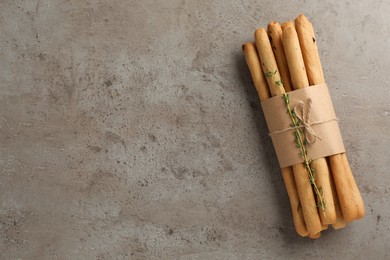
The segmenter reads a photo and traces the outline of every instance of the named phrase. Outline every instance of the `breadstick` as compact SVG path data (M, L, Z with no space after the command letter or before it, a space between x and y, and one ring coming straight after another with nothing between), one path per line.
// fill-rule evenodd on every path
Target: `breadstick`
M300 202L292 169L292 167L284 167L286 168L282 168L282 175L284 182L288 195L290 202L293 218L294 225L297 233L301 236L304 237L308 235L308 231L306 227L305 221L303 215L302 207Z
M316 201L308 175L304 164L293 165L293 170L299 196L301 202L306 225L310 235L314 235L321 231L322 229L321 221L317 209ZM297 35L293 26L288 26L283 29L282 35L282 39L288 66L290 71L291 79L294 89L306 87L309 85L307 78Z
M325 209L320 209L319 212L321 219L323 225L336 223L336 212L334 206L333 194L332 194L330 181L329 178L330 172L325 158L321 158L312 161L311 166L313 168L316 175L315 182L316 180L316 185L322 189L322 195L325 205ZM296 86L293 79L293 86L295 89L299 88L308 87L310 83L305 72L305 64L303 58L303 53L299 53L298 51L295 51L296 58L289 63L295 63L299 64L301 70L296 70L300 73L295 77L301 78L303 81L298 82ZM297 45L299 46L299 41L297 37L295 40ZM285 28L294 28L292 27L286 26ZM298 34L292 29L295 32L294 35ZM304 68L302 70L302 63Z
M307 236L308 232L305 224L302 211L301 206L298 195L294 178L291 167L287 167L282 169L282 175L284 182L288 195L290 202L293 218L294 225L297 233L301 236ZM259 95L260 100L263 101L270 97L270 94L268 88L267 83L262 71L259 58L257 54L256 48L253 43L246 43L243 47L244 54L256 88Z
M256 48L253 43L247 43L243 44L243 50L247 64L249 68L254 84L259 96L259 99L262 101L267 99L270 97L270 93L266 82L264 74L262 72L259 57L258 57Z
M333 158L330 160L331 169L335 168L340 174L333 173L333 177L341 206L342 211L345 221L351 221L363 217L365 212L363 202L348 163L345 153L340 156L329 156ZM304 15L300 15L295 21L299 37L300 45L301 46L306 69L310 85L320 84L325 82L314 33L312 25ZM349 196L341 199L340 196ZM338 191L343 188L343 191ZM354 199L351 201L351 196Z
M276 49L274 44L278 45L277 52L279 56L279 60L280 61L276 60L278 71L281 71L281 67L285 72L280 74L283 83L283 87L285 87L285 82L287 82L289 91L292 91L292 86L289 72L287 62L285 56L282 39L282 33L280 25L276 21L268 26L271 30L275 30L275 36L274 43L270 43L275 54ZM261 47L258 48L260 55L271 55L270 50L270 44L268 44L268 40L265 36L264 29L260 29L254 34L257 36L256 39L257 44ZM277 71L273 64L269 64L268 67L266 62L264 67L267 69L263 72L270 71ZM322 225L322 231L328 228L327 224L329 224L326 220ZM275 84L270 85L278 90L279 86L275 86ZM319 233L312 238L318 238L320 234ZM265 60L271 60L273 61L272 57ZM292 22L288 22L284 24L292 24ZM276 77L279 75L275 75ZM271 82L274 83L274 81Z
M295 25L293 21L289 21L282 23L281 28L283 32L284 28L289 27L293 27L294 29Z
M317 234L310 234L308 237L312 239L316 239L320 238L321 234L319 231Z
M330 174L331 187L333 196L336 214L336 222L331 226L335 229L339 229L344 228L347 224L347 223L344 219L342 213L338 197L334 182L332 174Z
M325 82L322 68L319 56L315 37L313 28L311 24L304 15L301 15L296 18L295 22L295 26L297 31L300 45L302 52L303 59L304 59L306 71L310 86L313 85L323 83Z
M270 39L272 48L275 56L280 73L284 88L288 92L293 90L288 67L285 55L282 39L282 30L280 24L277 22L272 22L268 25L269 35ZM290 20L290 22L283 23L284 26L289 25L293 26L293 24ZM322 225L322 231L329 227L325 224ZM312 238L317 238L321 235L319 234L312 236L308 236Z
M331 175L329 169L326 158L321 158L312 161L311 165L315 172L315 179L316 185L322 189L322 195L325 202L325 210L319 209L319 213L321 218L321 222L323 225L330 224L334 224L337 218L331 186L330 175Z
M364 205L361 196L354 179L347 160L345 153L334 155L329 157L329 160L331 167L335 184L341 208L342 213L345 221L349 222L355 219L359 219L363 217L365 213Z
M288 92L293 90L291 81L290 74L285 56L285 54L282 41L282 30L280 24L277 22L271 22L268 26L269 35L271 43L272 49L274 53L277 64L283 84L285 91Z
M363 202L360 192L358 188L355 180L352 173L347 157L345 153L344 152L341 156L344 164L346 168L346 175L349 176L350 181L350 185L352 193L354 196L355 203L358 207L357 208L357 215L356 219L360 219L364 217L365 213L364 203Z
M273 53L271 45L269 40L268 35L264 28L261 28L255 31L255 39L258 52L261 63L262 68L267 81L272 96L280 95L286 92L283 86L278 68L275 57Z
M282 33L282 37L283 45L285 52L287 62L291 77L292 84L294 89L298 89L303 88L309 86L309 83L306 74L304 63L302 56L296 31L293 26L288 26L283 29Z

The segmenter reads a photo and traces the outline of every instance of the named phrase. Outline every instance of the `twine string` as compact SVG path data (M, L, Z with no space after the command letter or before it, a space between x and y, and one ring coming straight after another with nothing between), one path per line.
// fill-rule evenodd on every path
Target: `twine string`
M283 133L289 131L303 128L304 132L305 139L306 139L308 144L312 144L316 142L317 139L321 140L321 137L316 134L312 127L312 126L330 122L335 121L339 121L338 118L335 118L327 120L322 121L310 122L310 116L312 100L309 97L307 100L307 105L305 106L304 102L300 100L297 103L293 108L293 112L299 120L300 120L301 124L300 126L290 127L280 130L274 131L268 134L271 136L277 134Z

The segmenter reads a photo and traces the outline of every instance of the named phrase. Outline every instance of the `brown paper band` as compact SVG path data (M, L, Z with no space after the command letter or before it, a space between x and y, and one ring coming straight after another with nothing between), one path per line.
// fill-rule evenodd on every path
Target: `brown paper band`
M305 123L304 129L307 139L312 141L307 147L309 159L316 159L325 157L336 154L345 152L344 146L339 128L338 121L333 106L329 92L326 84L321 84L300 89L288 93L290 98L290 107L295 108L297 113L302 118ZM263 111L277 156L281 168L304 162L295 143L293 131L295 130L291 125L291 120L288 114L285 102L282 96L276 96L261 102Z

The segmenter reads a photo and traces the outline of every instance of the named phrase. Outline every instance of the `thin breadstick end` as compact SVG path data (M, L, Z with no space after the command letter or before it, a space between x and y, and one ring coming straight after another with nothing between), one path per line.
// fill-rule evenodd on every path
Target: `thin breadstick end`
M282 23L281 28L282 30L286 28L287 27L293 27L294 29L295 26L293 21L289 21Z
M276 26L280 27L280 24L276 21L271 22L269 23L267 29L268 27L268 31L270 31L272 26Z
M300 204L291 167L287 167L289 168L282 169L282 174L290 200L294 224L297 233L301 236L307 236L308 232L304 221L303 214ZM255 85L260 97L262 101L270 97L268 89L267 83L261 70L260 60L257 55L256 48L252 43L246 43L243 47L244 54L253 79ZM266 57L267 62L270 57Z
M255 38L257 50L260 58L261 64L262 69L265 76L272 96L281 95L285 92L277 64L275 57L272 50L271 44L266 31L263 27L255 31Z
M314 30L312 25L309 21L304 15L301 15L296 18L295 23L295 27L298 35L300 46L302 50L303 58L304 60L308 78L310 85L320 84L325 82L324 77L317 46L317 42L315 37Z
M304 164L293 165L293 170L299 196L301 203L306 225L310 235L311 234L317 234L322 230L322 226L318 211L317 206L311 184L309 179L308 179L306 170ZM309 85L306 74L298 38L297 34L293 26L290 25L282 29L282 39L286 57L291 77L292 84L295 90L296 89L310 86Z
M245 56L246 62L249 68L252 78L254 84L258 93L259 97L260 100L263 101L269 98L270 96L266 80L263 74L261 67L260 62L255 45L252 43L248 42L243 45L243 51Z
M306 80L308 80L309 85L324 83L323 73L314 36L314 31L312 26L305 16L301 15L295 20L295 26L298 37L298 41L300 46L306 72ZM322 224L335 224L337 221L337 217L331 185L330 176L331 175L325 158L314 160L312 166L316 173L316 183L318 187L321 187L325 204L325 211L319 208ZM304 77L302 72L302 77Z
M304 164L297 164L292 166L295 180L300 201L301 202L302 210L306 225L309 234L316 234L322 230L321 221L318 212L314 194L312 188L310 181L307 176L306 168L305 168Z
M329 178L330 178L330 173L327 162L325 158L321 158L312 161L311 166L314 170L315 174L315 181L317 186L322 192L322 197L325 203L325 209L318 208L320 216L322 225L334 224L336 221L336 211L334 206L334 202L331 185ZM318 202L318 197L317 200Z
M339 222L337 221L336 223L332 224L333 229L337 229L335 230L345 228L347 226L347 222L343 221L345 222Z
M276 21L271 22L269 23L267 29L268 27L268 31L270 31L270 26L279 25L280 27L280 24Z
M332 227L335 229L339 229L343 228L347 226L347 222L343 219L342 214L341 217L338 216L335 223L331 225L333 226Z
M357 186L345 154L330 156L329 160L341 209L344 221L348 222L357 219L364 217L365 213L364 204L361 195ZM313 26L304 15L300 15L295 21L296 31L297 29L300 44L302 51L305 64L306 70L310 85L320 84L325 82L324 78L316 41L315 38ZM341 222L338 217L339 226L343 226L344 223Z
M354 177L349 164L347 157L345 153L342 153L341 156L343 160L346 171L351 178L351 189L354 195L354 199L356 203L357 207L357 214L356 219L360 219L364 217L365 213L365 210L364 203Z
M318 233L314 234L311 234L307 236L312 239L316 239L320 238L321 234L319 231Z
M353 181L354 183L353 177L346 169L345 164L342 157L342 154L337 154L328 157L331 166L332 174L336 189L344 221L349 222L357 218L358 214L358 205L355 198L356 197L353 190Z
M333 196L334 202L334 206L336 213L336 222L331 226L335 229L340 229L345 227L346 225L347 227L347 222L345 221L344 220L341 210L339 201L335 186L332 174L330 174L329 179L331 184L331 188Z
M282 38L285 53L287 62L291 77L292 84L294 89L298 89L309 86L309 83L307 77L304 63L301 51L297 34L295 28L291 26L288 26L283 29Z
M290 73L288 67L287 61L285 55L282 39L282 30L280 24L277 22L271 22L268 26L268 32L273 52L274 53L277 64L283 84L285 91L288 92L293 90Z
M287 168L282 168L282 175L286 189L287 193L289 197L292 213L294 225L297 233L301 236L304 237L308 235L308 233L303 215L303 213L301 207L294 177L291 167L285 167Z

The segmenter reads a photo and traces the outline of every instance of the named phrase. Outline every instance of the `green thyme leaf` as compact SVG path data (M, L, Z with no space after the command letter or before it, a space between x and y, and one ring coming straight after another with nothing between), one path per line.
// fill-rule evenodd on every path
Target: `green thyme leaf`
M279 86L283 86L283 83L281 79L279 80L274 82Z

